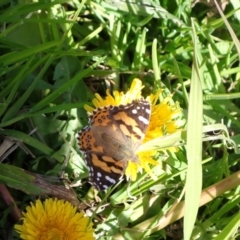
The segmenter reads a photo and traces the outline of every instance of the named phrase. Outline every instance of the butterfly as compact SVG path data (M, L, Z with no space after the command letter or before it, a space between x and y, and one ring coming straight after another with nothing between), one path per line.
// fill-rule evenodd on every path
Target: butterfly
M89 116L88 126L84 127L78 134L77 139L78 145L80 150L84 155L89 172L89 181L97 190L104 190L108 188L119 181L125 170L129 161L139 163L139 159L136 153L137 150L142 143L149 123L151 108L150 103L144 99L140 99L124 105L112 106L112 105L96 109Z

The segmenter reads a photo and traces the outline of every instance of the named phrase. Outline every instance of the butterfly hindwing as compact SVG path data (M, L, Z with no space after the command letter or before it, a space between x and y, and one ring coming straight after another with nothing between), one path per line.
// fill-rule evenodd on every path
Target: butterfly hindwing
M100 153L89 152L85 154L85 157L89 171L89 181L99 190L104 190L108 188L114 184L118 182L122 175L125 163L121 161L113 161L113 159L104 155Z

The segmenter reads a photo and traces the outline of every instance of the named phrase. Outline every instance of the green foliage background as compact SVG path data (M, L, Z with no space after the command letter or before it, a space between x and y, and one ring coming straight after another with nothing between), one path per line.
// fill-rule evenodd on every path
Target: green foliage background
M33 0L2 0L0 5L0 130L2 143L0 161L0 183L5 185L21 211L37 197L57 196L57 194L37 183L37 174L41 174L44 181L59 185L59 176L66 178L81 185L73 188L79 202L87 205L95 224L96 239L184 239L215 239L240 239L239 222L239 155L238 146L240 139L239 65L240 49L239 40L240 3L236 1L218 1L220 11L213 1L198 1L194 2L185 0L163 1L127 1ZM95 93L105 96L106 89L126 91L135 77L142 79L145 88L142 93L146 96L160 88L167 93L172 93L174 101L178 101L183 111L183 117L186 121L185 136L178 136L169 142L183 142L177 153L168 152L167 158L159 154L159 160L164 159L161 172L158 172L158 181L146 180L145 175L140 175L135 184L121 183L112 189L99 193L97 199L86 180L88 174L84 161L78 151L75 138L76 133L87 123L87 116L83 106L90 103ZM19 239L12 229L14 222L10 213L11 207L0 198L0 239ZM15 148L6 147L5 141L10 141ZM186 197L180 198L185 186ZM211 195L211 200L204 200L207 195ZM200 199L202 207L198 209ZM175 203L179 199L180 205ZM184 213L183 205L186 201ZM65 175L61 174L64 169Z

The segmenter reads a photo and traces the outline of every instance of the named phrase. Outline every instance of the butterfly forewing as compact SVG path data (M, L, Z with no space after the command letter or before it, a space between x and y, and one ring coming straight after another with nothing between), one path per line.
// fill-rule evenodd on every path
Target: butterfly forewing
M141 144L142 141L145 135L149 122L151 109L150 104L147 100L142 99L140 100L136 100L126 105L121 105L117 107L113 107L110 111L110 116L111 120L115 123L123 134L130 137L132 141L135 146Z

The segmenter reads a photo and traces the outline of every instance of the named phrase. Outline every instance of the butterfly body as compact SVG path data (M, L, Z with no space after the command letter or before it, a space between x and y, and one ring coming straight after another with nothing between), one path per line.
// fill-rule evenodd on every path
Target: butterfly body
M135 100L125 105L115 106L110 106L96 109L89 117L89 125L84 128L79 132L77 140L80 149L84 154L89 171L89 175L90 181L98 190L102 190L106 189L117 182L119 180L127 166L128 161L139 162L136 152L138 148L141 144L148 126L150 115L150 105L148 101L143 99Z

